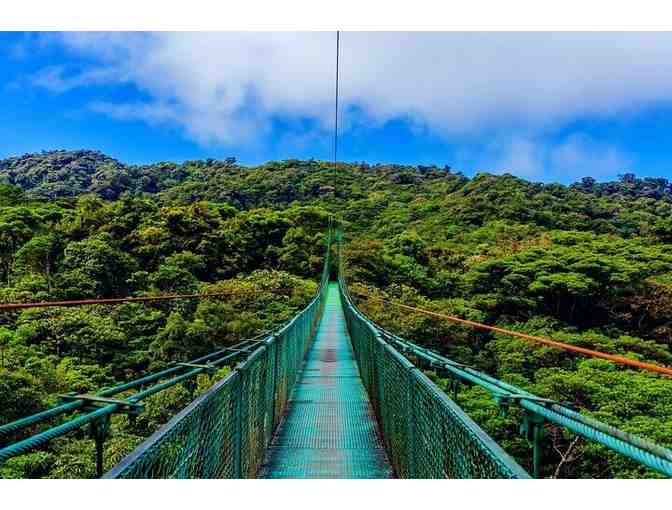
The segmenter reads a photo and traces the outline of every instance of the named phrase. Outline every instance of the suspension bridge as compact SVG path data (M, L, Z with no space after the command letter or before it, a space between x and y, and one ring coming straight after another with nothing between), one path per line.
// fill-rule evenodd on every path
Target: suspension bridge
M310 303L283 327L186 363L176 363L166 369L92 395L64 395L60 405L0 427L0 463L48 444L52 440L87 426L95 443L97 473L105 478L539 478L543 464L542 449L546 424L554 424L665 475L672 476L672 451L582 414L567 404L539 397L386 331L363 314L352 299L344 274L341 252L341 232L333 239L330 227L323 271L318 291ZM233 365L233 369L163 426L108 472L103 472L104 444L110 433L110 416L121 413L134 417L144 411L142 400L177 384L192 381L197 375ZM449 379L454 390L461 384L478 385L489 392L504 413L514 405L521 409L520 431L529 440L532 472L528 473L423 372L428 368ZM62 423L51 425L59 417Z

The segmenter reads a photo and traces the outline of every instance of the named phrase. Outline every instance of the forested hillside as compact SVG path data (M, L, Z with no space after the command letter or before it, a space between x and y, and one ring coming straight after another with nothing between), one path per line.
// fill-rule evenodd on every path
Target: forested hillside
M663 179L638 179L627 173L618 182L598 183L588 177L571 186L535 184L509 175L480 174L470 179L447 168L285 161L245 168L232 159L131 166L90 151L60 151L0 160L0 302L13 302L226 290L247 292L231 298L169 304L44 309L0 314L0 424L53 405L57 393L92 391L245 338L282 322L307 302L315 288L324 250L323 235L329 214L336 213L346 225L346 265L353 288L441 312L661 364L672 365L672 185ZM362 308L389 329L539 395L572 404L606 422L672 448L672 380L510 338L476 331L362 300ZM623 458L552 427L547 427L545 477L650 477L654 474ZM92 442L83 435L56 440L49 449L17 458L0 467L0 477L91 477ZM523 465L529 469L529 446L518 432L519 417L515 408L503 417L491 397L479 388L462 387L456 401ZM148 411L133 424L119 419L105 459L113 464L190 399L189 391L179 386L148 403Z

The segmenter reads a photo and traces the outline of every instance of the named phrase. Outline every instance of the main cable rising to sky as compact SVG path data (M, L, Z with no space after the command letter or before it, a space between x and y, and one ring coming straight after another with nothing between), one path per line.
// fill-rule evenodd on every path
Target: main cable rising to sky
M336 69L335 92L335 112L334 127L334 153L333 158L334 162L334 166L336 166L337 159L338 139L338 115L339 83L339 63L340 31L336 31Z

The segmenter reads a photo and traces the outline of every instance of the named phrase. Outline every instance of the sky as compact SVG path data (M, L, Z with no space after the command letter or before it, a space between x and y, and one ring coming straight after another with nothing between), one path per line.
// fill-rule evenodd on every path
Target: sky
M626 172L672 179L672 33L546 32L345 32L341 33L340 72L339 160L448 166L470 175L483 171L514 174L535 181L569 183L588 175L606 181ZM335 34L323 32L33 33L0 32L0 158L51 149L96 149L129 164L234 157L244 165L289 158L332 158L335 68Z

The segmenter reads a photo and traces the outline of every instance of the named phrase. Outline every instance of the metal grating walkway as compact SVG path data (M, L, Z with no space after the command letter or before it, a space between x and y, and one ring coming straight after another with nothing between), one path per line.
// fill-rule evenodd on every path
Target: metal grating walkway
M307 355L302 374L293 391L284 416L267 451L265 461L259 472L260 478L392 478L392 470L379 438L375 417L361 380L348 334L337 284L332 282L329 286L325 309L312 346Z

